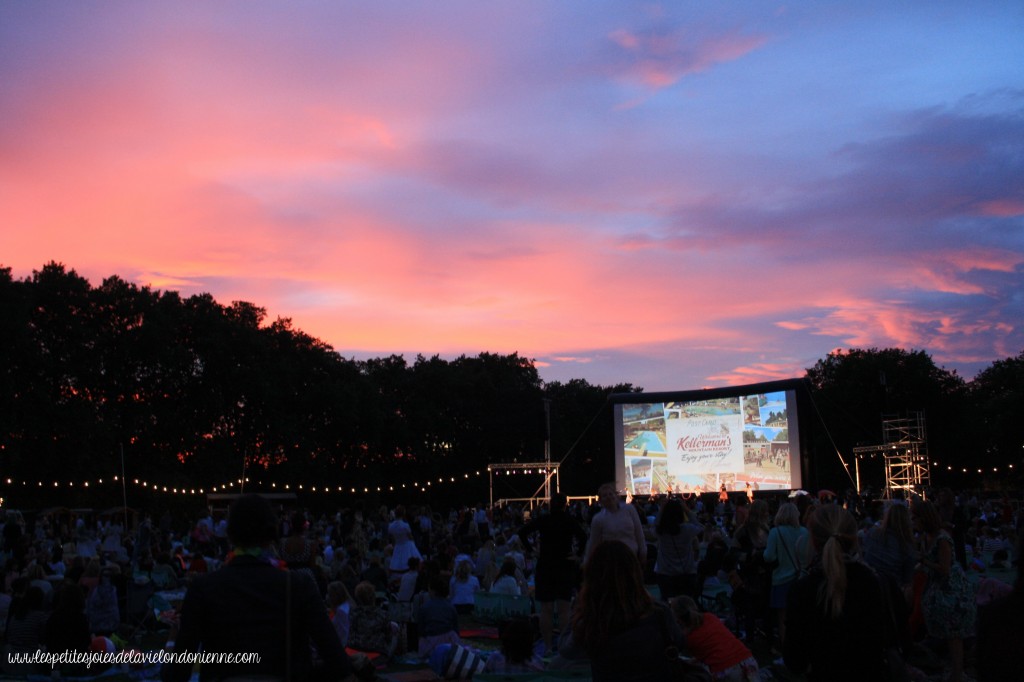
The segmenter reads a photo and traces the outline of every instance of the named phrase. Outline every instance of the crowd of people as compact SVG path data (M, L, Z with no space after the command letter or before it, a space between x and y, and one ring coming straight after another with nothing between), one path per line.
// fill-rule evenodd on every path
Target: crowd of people
M0 596L0 621L5 653L94 649L97 639L124 644L142 626L154 602L133 603L130 594L177 596L162 618L171 652L259 652L259 662L203 664L199 680L266 673L300 680L373 676L368 659L417 658L444 672L452 657L474 649L461 633L483 596L524 600L532 607L500 625L500 650L476 653L485 672L524 673L567 667L589 668L593 680L759 680L783 670L810 680L915 679L1004 679L1005 670L1018 670L1022 655L1018 644L1020 588L986 578L984 572L1017 565L1024 512L1016 498L935 491L924 499L868 500L856 495L714 494L625 499L608 483L594 497L569 502L557 493L541 507L511 505L450 508L352 505L326 513L277 508L258 494L241 496L231 506L189 521L145 514L130 531L119 517L26 518L14 511L2 514L4 591ZM928 650L946 664L938 670L919 669L909 655L915 648ZM179 662L159 671L164 681L190 680L193 665ZM5 655L0 666L9 675L31 672Z

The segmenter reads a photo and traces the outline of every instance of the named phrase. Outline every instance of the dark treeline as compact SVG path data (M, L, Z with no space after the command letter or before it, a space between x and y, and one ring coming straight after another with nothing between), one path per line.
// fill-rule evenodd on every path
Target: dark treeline
M72 270L52 262L23 280L13 279L10 268L0 268L0 459L4 481L75 481L111 477L124 469L130 478L157 480L168 486L208 486L248 476L271 482L359 488L485 471L454 494L485 499L488 462L541 462L547 435L545 401L550 407L551 459L562 460L562 491L587 494L612 475L613 433L606 400L609 393L641 390L631 385L597 386L584 381L542 382L531 359L487 353L453 359L393 356L359 361L342 357L325 343L294 328L288 318L266 323L264 309L245 301L222 306L207 293L184 298L175 292L139 287L114 276L95 287ZM853 446L880 442L882 415L920 409L927 412L930 454L944 463L974 467L1020 466L1024 438L1018 413L1024 397L1024 355L997 362L969 382L935 365L925 352L871 349L832 354L807 371L814 408L809 432L814 457L823 459L822 478L843 485L836 449L846 457Z
M111 276L96 287L65 266L51 262L25 280L13 280L10 268L0 269L0 335L3 359L0 369L0 453L3 481L82 481L120 474L122 452L126 476L184 488L216 485L247 476L283 484L358 487L414 482L483 470L466 493L483 500L487 493L487 462L542 462L547 434L544 399L551 400L551 452L556 461L571 450L561 476L589 488L610 474L607 457L612 440L610 419L594 420L610 393L634 390L629 384L604 388L581 381L543 383L530 359L487 353L450 360L419 356L411 364L399 355L360 361L342 357L329 346L293 327L288 318L265 323L265 309L244 301L221 306L208 293L184 298L174 291L155 291Z

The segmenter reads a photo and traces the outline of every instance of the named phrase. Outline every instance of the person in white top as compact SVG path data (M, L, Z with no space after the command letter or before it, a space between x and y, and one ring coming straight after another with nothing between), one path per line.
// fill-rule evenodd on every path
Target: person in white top
M455 606L457 612L461 614L472 613L475 603L475 595L480 589L480 582L472 573L472 565L470 561L466 560L458 563L454 574L451 578L449 587L451 603Z
M647 548L639 515L634 506L622 503L613 483L606 483L598 488L598 499L602 509L594 517L591 524L591 531L585 555L588 559L597 545L606 540L616 540L624 543L636 553L642 566L646 566Z

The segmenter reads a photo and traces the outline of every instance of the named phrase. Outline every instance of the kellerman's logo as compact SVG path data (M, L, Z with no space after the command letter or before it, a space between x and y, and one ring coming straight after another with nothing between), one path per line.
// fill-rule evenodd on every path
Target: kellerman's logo
M722 434L709 434L689 435L681 437L677 441L677 449L690 452L707 452L727 450L731 449L732 443L731 435L727 433Z

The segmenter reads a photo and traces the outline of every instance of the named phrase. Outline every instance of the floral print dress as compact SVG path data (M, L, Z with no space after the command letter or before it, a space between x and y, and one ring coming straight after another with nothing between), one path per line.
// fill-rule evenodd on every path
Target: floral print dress
M941 639L951 639L969 637L973 635L975 630L976 610L974 591L962 567L954 558L951 564L949 575L944 577L935 569L928 568L928 579L922 599L922 608L928 634ZM937 563L939 559L939 543L949 543L951 553L953 549L953 539L944 531L939 533L931 547L926 549L928 561Z

